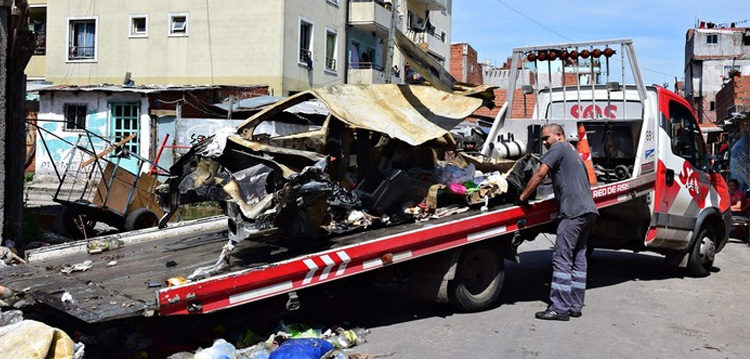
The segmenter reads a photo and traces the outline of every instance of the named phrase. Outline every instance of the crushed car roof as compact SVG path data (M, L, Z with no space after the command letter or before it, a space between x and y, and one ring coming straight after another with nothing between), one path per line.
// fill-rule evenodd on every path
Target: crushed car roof
M387 84L373 85L355 85L347 84L313 89L296 95L278 103L253 116L239 126L238 132L242 133L242 129L253 127L265 119L265 114L276 112L312 97L316 98L324 104L333 116L352 127L376 131L405 142L413 146L417 146L429 141L443 136L482 105L481 99L448 93L431 87Z

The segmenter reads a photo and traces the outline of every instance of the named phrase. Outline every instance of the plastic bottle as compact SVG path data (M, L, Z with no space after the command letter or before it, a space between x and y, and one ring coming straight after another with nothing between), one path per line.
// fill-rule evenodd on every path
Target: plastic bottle
M19 310L9 310L11 311L2 312L0 315L0 326L6 326L14 324L20 322L24 320L23 316L23 312Z
M223 339L219 339L214 342L212 347L201 350L195 354L194 359L236 359L236 350L234 346Z
M271 353L271 351L264 343L260 343L252 347L245 349L238 350L237 355L237 359L268 359Z
M360 338L355 330L346 330L331 338L328 340L338 349L342 349L349 348L354 346L359 345L364 343L364 337ZM362 334L365 334L364 330L359 332Z

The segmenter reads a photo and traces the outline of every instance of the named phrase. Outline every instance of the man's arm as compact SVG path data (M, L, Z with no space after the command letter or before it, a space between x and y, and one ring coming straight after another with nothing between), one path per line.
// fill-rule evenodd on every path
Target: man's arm
M740 197L736 203L730 205L730 211L738 212L742 210L742 206L744 201L744 197Z
M532 192L541 184L543 180L549 172L549 166L543 163L542 163L538 169L534 174L528 183L526 187L519 197L519 200L523 202L527 201Z

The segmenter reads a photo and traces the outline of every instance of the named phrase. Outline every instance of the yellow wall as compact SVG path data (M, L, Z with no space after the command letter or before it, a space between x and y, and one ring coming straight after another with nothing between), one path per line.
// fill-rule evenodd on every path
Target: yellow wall
M36 79L45 79L46 56L42 55L34 55L30 60L25 70L26 75L29 80Z
M56 84L79 84L122 83L125 72L131 72L135 84L232 84L237 85L268 84L277 92L281 90L282 50L282 1L247 0L240 2L229 0L179 0L161 1L141 0L118 1L74 0L55 0L48 5L47 79ZM98 16L96 62L67 62L68 17ZM189 13L188 37L168 37L168 13ZM148 14L148 38L129 38L130 15Z

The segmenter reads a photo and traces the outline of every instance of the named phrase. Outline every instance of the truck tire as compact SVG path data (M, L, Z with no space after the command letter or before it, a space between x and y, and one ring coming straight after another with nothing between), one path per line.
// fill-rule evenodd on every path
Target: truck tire
M701 230L690 251L686 268L686 275L693 277L705 277L709 275L713 264L716 248L716 238L713 229L710 227L706 227Z
M126 218L124 227L126 231L129 231L141 229L154 227L158 225L159 220L155 213L147 208L139 208L128 214Z
M498 300L504 280L504 262L495 249L485 245L477 245L464 249L458 261L455 278L448 283L448 290L449 302L456 308L462 311L471 312L484 310L489 308Z

